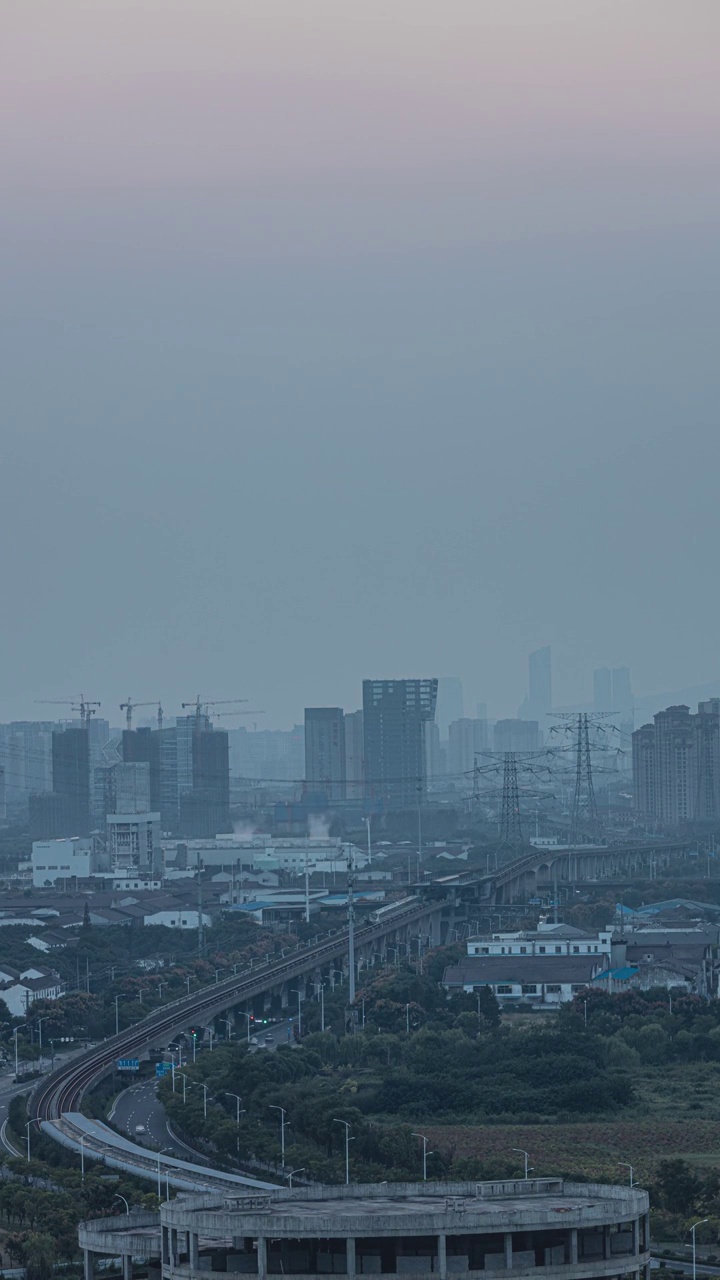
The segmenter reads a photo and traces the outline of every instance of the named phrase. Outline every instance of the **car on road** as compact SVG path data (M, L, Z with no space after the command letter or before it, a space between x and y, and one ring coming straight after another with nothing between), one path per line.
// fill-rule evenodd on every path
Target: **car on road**
M249 1043L252 1045L257 1046L259 1042L257 1036L252 1036Z
M272 1044L273 1042L273 1036L269 1033L264 1036L264 1042L267 1046L267 1044Z
M135 1124L135 1135L142 1135L147 1132L145 1124Z

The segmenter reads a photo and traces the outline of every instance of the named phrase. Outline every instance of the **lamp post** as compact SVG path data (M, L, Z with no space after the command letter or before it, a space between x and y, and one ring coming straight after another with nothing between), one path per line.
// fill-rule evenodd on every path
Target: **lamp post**
M85 1167L84 1146L87 1135L81 1135L79 1140L80 1144L81 1162L81 1182L84 1186L85 1174Z
M189 1077L185 1073L179 1072L177 1074L182 1078L183 1084L183 1102L185 1105L186 1099L186 1083Z
M226 1096L230 1096L236 1100L236 1122L238 1131L237 1136L237 1150L239 1155L239 1138L240 1116L245 1113L245 1109L240 1108L242 1099L241 1096L226 1090Z
M119 1033L119 1017L118 1002L120 998L119 994L114 997L115 1009L115 1034L118 1035Z
M251 1015L243 1011L239 1010L235 1012L246 1018L247 1028L247 1043L250 1044L250 1033Z
M633 1167L630 1163L626 1162L617 1162L619 1166L626 1167L629 1169L629 1177L630 1181L629 1184L632 1189L634 1182L634 1171Z
M17 1080L19 1072L18 1057L18 1042L17 1038L19 1030L24 1028L29 1024L21 1024L14 1028L13 1034L15 1045L15 1076Z
M409 1036L410 1032L410 1006L407 1002L405 1007L406 1013L406 1032Z
M207 1099L209 1088L206 1084L200 1082L199 1087L203 1089L203 1108L204 1118L207 1118Z
M297 1169L286 1172L285 1177L289 1178L289 1189L291 1190L293 1185L292 1180L294 1175L298 1174L306 1169L302 1167Z
M347 1186L349 1183L349 1144L351 1140L349 1135L350 1129L350 1123L341 1119L334 1118L332 1122L342 1124L345 1128L345 1182Z
M119 1193L115 1193L114 1198L118 1198L122 1200L125 1206L125 1212L129 1217L130 1211L128 1200L124 1196Z
M422 1140L423 1146L423 1181L427 1181L427 1156L435 1153L427 1150L429 1139L424 1135L418 1133L414 1133L410 1136L414 1136Z
M48 1015L44 1015L36 1019L38 1028L39 1046L39 1063L40 1069L42 1072L42 1023L46 1020Z
M285 1133L286 1119L287 1111L282 1107L275 1104L269 1104L271 1109L275 1109L280 1112L281 1120L281 1167L285 1169Z
M34 1123L40 1123L39 1118L33 1118L25 1123L27 1144L27 1161L29 1162L31 1157L30 1152L30 1136L31 1128Z
M706 1223L709 1219L700 1220L691 1226L692 1238L692 1274L693 1280L696 1280L696 1237L695 1233L697 1227Z
M325 1030L324 996L324 983L315 984L316 993L318 990L320 994L321 1012L321 1031L324 1032Z
M221 1023L226 1026L227 1030L227 1038L229 1042L232 1038L232 1023L230 1019L220 1019Z
M301 1039L302 1033L301 1016L302 1018L301 1008L302 996L301 989L291 989L293 994L297 994L298 1000L298 1039Z
M512 1148L512 1151L516 1153L524 1155L524 1180L528 1180L529 1164L529 1153L523 1149Z

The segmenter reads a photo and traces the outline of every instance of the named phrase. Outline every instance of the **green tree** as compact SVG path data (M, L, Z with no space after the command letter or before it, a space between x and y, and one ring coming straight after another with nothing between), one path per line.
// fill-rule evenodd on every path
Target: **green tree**
M479 995L479 1011L484 1019L487 1026L492 1029L499 1028L501 1020L500 1009L496 996L490 987L486 985L481 988Z

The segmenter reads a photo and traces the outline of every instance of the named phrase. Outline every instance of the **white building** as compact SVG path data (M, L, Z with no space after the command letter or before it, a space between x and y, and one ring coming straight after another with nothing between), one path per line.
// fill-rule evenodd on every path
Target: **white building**
M612 945L612 927L592 934L565 924L541 923L535 931L499 932L486 937L470 939L467 944L467 956L530 956L547 957L601 955L610 956Z
M144 925L161 925L167 927L198 930L199 911L179 906L161 910L155 912L147 911L143 919ZM212 922L211 916L203 912L202 919L204 926L210 926Z
M41 967L29 967L21 972L3 964L0 968L0 997L6 1005L13 1017L21 1017L25 1015L30 1004L37 1000L54 1000L63 994L62 982L58 974L53 970Z
M44 888L75 878L80 879L88 878L92 873L92 865L93 843L91 839L74 837L33 842L31 858L33 887Z

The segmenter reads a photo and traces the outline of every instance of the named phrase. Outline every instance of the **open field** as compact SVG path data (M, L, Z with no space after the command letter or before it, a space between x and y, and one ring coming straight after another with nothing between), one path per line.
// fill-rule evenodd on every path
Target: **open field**
M593 1122L503 1125L426 1125L424 1129L435 1149L458 1157L521 1162L523 1157L512 1154L512 1148L526 1148L537 1175L565 1173L616 1179L622 1176L618 1161L632 1162L638 1182L650 1180L660 1160L680 1157L703 1168L720 1167L720 1091L716 1063L682 1064L662 1071L643 1069L636 1079L638 1098L636 1104L619 1112L615 1118Z

